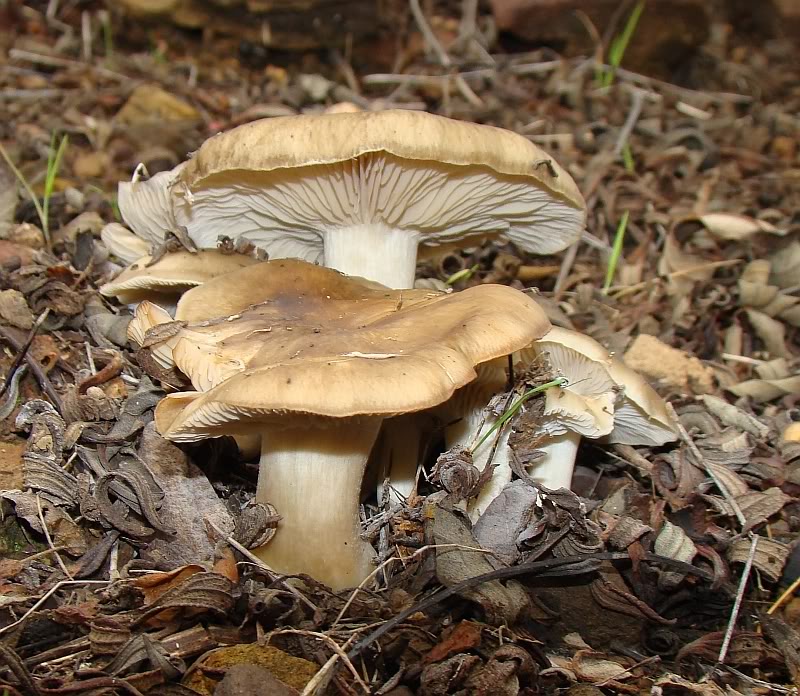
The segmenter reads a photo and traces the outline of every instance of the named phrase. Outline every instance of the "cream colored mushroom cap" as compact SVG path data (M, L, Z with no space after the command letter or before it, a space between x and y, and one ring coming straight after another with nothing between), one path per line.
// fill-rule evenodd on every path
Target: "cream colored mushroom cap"
M157 408L157 424L161 433L172 440L189 441L229 433L246 432L251 425L284 417L287 412L333 418L367 415L391 416L430 408L447 400L457 389L476 378L476 365L512 352L546 332L550 324L536 303L521 292L499 285L482 285L452 295L415 290L368 289L332 270L297 261L283 260L264 263L257 267L278 277L271 282L280 289L280 275L290 279L304 273L307 282L300 295L293 285L228 318L186 326L180 333L173 353L176 365L194 381L200 373L217 385L194 397L185 394L167 397ZM232 284L239 273L225 277ZM253 268L245 271L252 281Z
M185 225L198 247L210 247L221 218L230 237L244 236L269 252L271 258L295 257L313 261L322 259L323 237L363 225L379 225L413 234L420 246L433 246L500 235L529 251L546 254L560 251L578 238L585 224L585 202L571 177L553 159L521 135L511 131L415 111L393 110L376 112L313 114L262 119L209 138L182 168L173 170L168 186L172 193L176 224ZM152 204L161 204L156 192L165 187L153 183Z
M258 263L255 258L239 254L225 254L216 250L207 249L194 252L183 250L167 254L148 267L151 256L144 256L125 269L112 281L100 287L100 292L107 296L116 296L123 302L135 301L139 295L150 292L175 293L201 284L217 276Z
M370 153L385 152L404 160L428 161L460 166L483 166L505 175L523 177L550 191L572 208L585 208L584 199L570 175L547 154L527 139L513 131L412 110L386 110L377 112L352 112L279 117L258 120L217 135L206 141L181 172L179 179L190 187L215 174L235 170L266 171L346 162Z
M653 388L646 379L619 360L613 360L608 369L612 378L622 389L622 399L618 399L616 407L614 428L607 438L608 442L623 444L659 446L678 438L676 427L666 403Z

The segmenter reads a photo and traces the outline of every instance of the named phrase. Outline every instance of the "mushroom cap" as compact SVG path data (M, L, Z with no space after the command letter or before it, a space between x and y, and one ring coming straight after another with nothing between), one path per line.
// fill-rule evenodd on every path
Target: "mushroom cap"
M185 165L184 161L171 170L157 173L145 181L135 177L129 182L119 182L118 187L117 202L122 218L135 234L154 245L158 245L164 239L166 232L174 230L175 225L172 200L170 191L171 187ZM216 247L216 239L211 247Z
M538 353L546 350L553 369L570 380L564 389L551 389L547 391L545 414L560 401L562 411L571 404L575 405L571 417L553 410L552 414L567 425L571 422L579 423L582 418L591 413L600 414L609 409L613 415L613 428L608 428L609 422L601 426L603 431L589 437L605 437L606 441L619 444L662 445L676 438L673 421L664 401L643 377L619 360L613 358L599 342L581 333L558 327L553 327L543 338L521 353L523 359L530 359L531 352ZM570 391L586 400L585 414L578 412L579 404L564 400L561 391ZM586 435L582 430L574 428L576 432Z
M609 367L609 373L622 390L615 407L614 428L606 438L608 442L622 444L659 446L677 439L677 431L674 421L666 403L641 375L625 365L622 361L614 360Z
M528 362L535 356L546 352L551 367L558 374L567 378L570 382L565 388L576 394L584 396L594 396L614 390L615 384L607 370L612 360L609 353L601 344L590 337L578 332L553 326L544 337L520 352L521 357Z
M172 354L177 365L203 393L171 395L160 403L156 415L159 431L170 439L186 442L227 433L243 432L290 412L332 418L372 415L389 416L430 408L448 399L455 390L476 378L476 366L522 347L547 331L550 324L535 302L519 291L500 285L481 285L452 295L418 290L391 290L296 260L271 261L217 279L185 295L182 304L193 295L219 294L231 298L232 315L182 328ZM261 303L248 306L256 294L254 287L261 289Z
M579 394L567 388L556 387L545 390L545 403L543 415L548 419L541 425L548 435L561 435L568 431L577 433L584 437L596 439L612 432L615 414L614 407L615 393L611 390L592 396Z
M572 178L554 160L522 136L507 130L409 110L287 116L254 121L208 139L188 162L162 178L125 185L128 203L136 203L137 210L123 213L127 222L142 236L166 229L164 201L172 192L175 222L187 227L190 236L199 247L213 247L222 221L229 237L245 237L269 252L271 258L295 257L317 262L321 257L323 236L338 228L377 224L416 233L421 244L437 245L501 234L525 250L544 254L559 251L575 241L584 227L585 203ZM124 189L120 185L121 209ZM132 201L137 192L142 200Z
M225 254L212 248L195 252L183 250L167 254L151 265L147 265L151 260L151 255L144 256L125 269L112 281L100 287L100 292L107 296L117 296L122 303L133 302L153 293L168 293L175 294L199 285L213 278L260 262L255 258L239 254Z
M113 222L105 225L101 231L101 239L111 254L128 264L131 264L149 253L151 245L145 240L118 223Z

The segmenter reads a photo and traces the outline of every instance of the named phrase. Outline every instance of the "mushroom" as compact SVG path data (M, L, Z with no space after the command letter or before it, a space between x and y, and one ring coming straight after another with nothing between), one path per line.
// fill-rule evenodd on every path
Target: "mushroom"
M101 239L111 254L128 264L130 264L147 255L150 250L150 244L120 224L111 222L105 225L101 231Z
M134 173L130 182L120 182L118 186L117 203L122 218L137 236L147 241L151 248L157 248L163 242L168 231L175 229L174 208L170 192L170 184L186 165L184 161L171 170L159 172L145 180L140 179L140 171L145 168L140 164ZM217 246L215 242L208 247L214 248Z
M560 251L578 238L584 226L584 200L568 173L527 139L511 131L409 110L303 115L257 120L208 139L191 160L168 172L119 190L122 215L137 233L148 238L183 225L198 248L215 246L221 225L230 238L245 237L267 251L271 258L294 257L323 263L351 275L362 276L395 288L413 287L418 247L466 244L497 236L513 241L523 250L545 254Z
M169 253L151 264L152 257L147 254L126 268L114 280L99 287L102 295L116 297L122 304L131 304L146 299L155 299L163 304L173 301L186 290L199 285L215 277L259 262L256 258L240 254L227 254L217 250L208 249L195 252L185 250Z
M566 385L546 389L543 416L540 426L542 441L535 446L543 454L529 466L531 477L548 489L570 488L577 450L582 436L610 443L659 446L676 439L676 427L665 403L644 378L610 355L604 347L592 338L568 329L553 326L544 337L514 355L514 361L529 364L539 356L545 355L555 375L566 378ZM494 460L495 468L491 478L470 507L470 516L475 522L511 478L507 437L499 443ZM492 394L498 390L485 392L471 410L473 422ZM477 426L472 426L459 435L455 444L462 444L473 438Z
M275 260L219 277L186 293L179 303L227 302L227 312L219 319L183 326L174 337L173 360L201 391L171 394L161 401L156 410L157 429L168 439L184 443L233 433L262 435L262 447L256 500L273 504L282 517L276 536L256 553L276 570L287 573L307 573L337 589L361 582L371 571L372 547L359 538L359 503L363 473L381 423L387 417L432 408L476 377L475 366L523 347L546 332L550 324L536 303L522 293L504 286L482 285L452 295L420 290L394 291L344 276L335 271L294 260Z

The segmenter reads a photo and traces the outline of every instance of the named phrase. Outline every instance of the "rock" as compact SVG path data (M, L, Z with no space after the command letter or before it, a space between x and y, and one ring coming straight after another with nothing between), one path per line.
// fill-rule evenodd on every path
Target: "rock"
M652 379L656 379L666 385L684 390L691 390L697 394L710 393L714 391L713 370L704 364L697 358L681 350L667 345L654 336L639 334L629 347L624 356L624 361L626 365Z
M200 120L200 113L192 106L183 100L167 92L157 85L144 83L135 88L124 105L116 115L116 121L123 124L136 125L154 124L158 122L192 122Z
M531 43L553 47L566 56L591 55L596 48L578 15L578 11L583 11L602 36L620 5L619 0L490 0L498 30L509 32ZM710 19L705 0L648 0L623 59L623 67L667 78L705 42L709 34ZM616 25L615 35L622 31L628 15L622 15Z
M226 673L223 679L214 690L214 696L238 696L246 693L252 696L298 696L300 692L277 679L270 671L257 665L239 664L231 667Z
M110 156L105 152L94 152L82 153L77 156L73 163L73 172L75 176L82 179L91 178L99 178L109 169L110 163Z
M7 323L20 329L29 330L33 327L34 319L33 315L27 303L23 294L17 290L11 289L0 291L0 319Z
M44 249L45 245L45 239L42 230L37 226L30 223L21 223L10 228L7 237L8 241L32 249L37 250Z
M17 243L5 240L0 240L0 265L8 269L13 270L22 266L30 265L32 263L34 251L30 248Z

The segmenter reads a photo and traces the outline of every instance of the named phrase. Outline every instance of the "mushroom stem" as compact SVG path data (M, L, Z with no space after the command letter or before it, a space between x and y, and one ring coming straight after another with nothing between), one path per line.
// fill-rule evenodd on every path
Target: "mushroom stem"
M347 229L338 228L327 230L323 233L325 266L336 269L348 275L362 277L382 284L394 289L412 288L414 284L419 234L410 231L393 228L382 223L370 223L352 226Z
M506 428L500 432L496 448L494 447L497 435L488 438L473 451L473 465L482 473L489 463L489 457L494 449L494 455L490 461L494 468L490 479L481 489L477 497L469 503L468 508L470 518L473 524L513 476L509 463L508 438L511 428ZM458 422L445 428L445 439L448 449L457 446L470 447L479 437L493 426L498 417L487 413L484 421L485 408L480 404L485 404L493 394L490 390L480 390L481 397L478 404L473 404Z
M382 418L344 418L333 424L316 425L313 421L287 428L265 426L262 431L262 445L256 501L273 505L282 517L275 535L269 543L255 550L255 554L279 573L305 573L337 590L358 585L371 571L372 547L360 538L359 508L361 484L367 460L380 426Z
M388 471L384 471L378 484L378 498L380 502L385 476L389 478L388 501L392 504L406 501L416 490L421 447L423 440L422 431L425 425L423 420L417 412L388 419L384 422L380 455L381 459Z
M577 451L581 437L579 433L568 430L565 434L549 437L543 445L537 448L544 452L544 456L534 462L530 468L531 476L539 483L552 490L560 488L570 489Z

